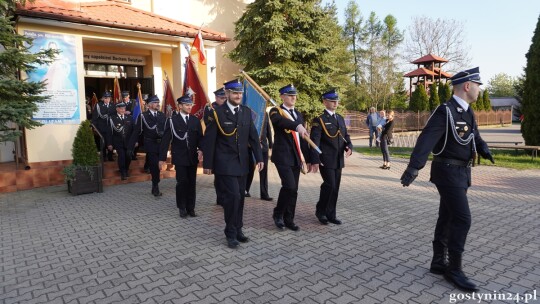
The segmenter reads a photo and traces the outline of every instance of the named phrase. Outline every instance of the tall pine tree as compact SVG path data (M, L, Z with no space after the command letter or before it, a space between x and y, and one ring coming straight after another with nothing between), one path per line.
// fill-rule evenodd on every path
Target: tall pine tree
M452 96L450 87L447 81L446 83L440 82L439 85L439 92L438 90L440 103L441 104L448 101L451 97Z
M41 125L41 124L31 119L34 112L38 109L37 104L48 100L48 97L40 95L44 92L45 84L42 82L30 82L21 77L21 72L28 72L34 70L37 65L48 64L52 61L57 51L49 50L44 50L34 54L29 51L33 39L18 34L14 27L14 13L17 3L24 4L24 1L0 0L0 114L0 142L15 140L21 133L20 131L11 129L12 122L22 128L31 129Z
M432 111L434 111L438 106L440 104L438 92L438 88L437 83L432 83L430 86L429 106L429 110Z
M491 105L491 103L488 90L487 89L483 91L483 98L482 96L483 102L483 110L486 111L490 111L492 110Z
M527 54L526 53L527 62L525 70L525 79L523 89L523 97L521 111L524 116L521 128L523 136L527 145L540 145L540 17L539 17L530 48Z
M352 58L347 50L347 43L341 36L342 30L337 21L335 5L322 7L319 0L256 0L247 6L246 11L235 24L235 40L239 41L235 49L231 51L229 55L232 60L244 66L246 70L275 100L279 101L278 88L292 82L299 90L297 108L306 114L308 119L317 115L322 109L320 94L330 87L342 88L348 84L351 80L349 76L353 71L351 62Z

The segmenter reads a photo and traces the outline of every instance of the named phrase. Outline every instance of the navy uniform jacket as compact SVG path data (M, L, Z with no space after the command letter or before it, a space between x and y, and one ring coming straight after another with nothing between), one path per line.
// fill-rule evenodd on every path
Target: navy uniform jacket
M133 123L133 119L131 115L125 115L123 120L116 114L111 116L110 115L109 126L107 129L106 140L107 146L111 145L117 149L122 148L128 149L132 146L129 145L134 129Z
M312 140L321 150L323 154L319 154L315 149L311 149L311 160L313 164L323 164L325 168L332 169L339 169L344 167L344 154L346 147L352 151L353 146L346 128L345 122L342 116L336 113L334 118L325 110L323 114L313 120L310 136ZM321 123L324 125L330 136L336 136L333 138L329 137L324 130ZM338 130L341 134L341 136L337 134Z
M213 108L220 106L215 102L214 103L213 101L212 106L206 105L208 106L205 106L203 117L203 120L206 126L208 126L214 120L213 113Z
M261 147L263 152L268 152L270 148L271 149L272 149L273 143L272 136L272 132L270 128L270 124L268 114L265 113L266 116L265 121L262 126L261 134L261 138L260 143L261 141Z
M249 170L249 159L250 155L248 145L252 147L253 153L257 162L262 162L262 154L259 142L259 138L251 115L251 109L240 104L237 116L231 111L225 102L222 106L217 106L214 110L218 117L218 121L209 124L206 129L205 134L203 154L204 154L203 167L206 169L212 169L214 174L237 176L247 175ZM226 136L221 133L220 126L225 134L232 134L236 128L238 130L230 136Z
M108 107L105 106L104 102L100 101L95 105L92 115L92 122L103 136L106 137L107 129L109 125L109 117L117 114L115 104L109 103Z
M161 138L163 137L166 119L164 114L158 110L155 118L151 113L149 109L139 115L136 122L135 129L132 135L130 143L130 147L133 148L135 144L138 140L139 135L142 134L143 136L143 141L147 152L159 153L160 146L161 142Z
M201 123L198 118L192 115L189 115L188 125L180 114L173 116L167 120L165 127L165 131L162 139L159 159L161 161L165 161L167 157L167 152L170 144L171 145L172 163L176 166L191 166L199 164L197 152L201 147L202 133Z
M468 162L473 159L473 141L466 145L459 144L455 138L451 129L451 123L447 123L447 108L449 109L454 121L455 127L461 138L465 139L472 133L475 135L473 140L476 145L477 152L484 157L488 157L489 151L487 145L481 137L478 131L473 110L469 106L469 111L465 111L452 97L449 101L439 106L435 111L428 121L418 139L410 159L409 166L419 170L424 167L431 151L435 154L440 153L438 156L450 159ZM471 168L463 166L451 165L439 162L432 162L430 181L437 185L452 187L463 187L468 188L471 184Z
M295 131L298 125L304 124L303 116L295 108L294 112L297 118L295 121L281 115L277 107L273 107L269 113L270 119L272 123L274 131L274 142L271 160L274 163L278 165L293 166L300 166L301 162L299 155L296 151L295 144L292 133L286 132L289 130ZM306 163L311 163L308 145L306 141L300 138L300 147ZM288 111L282 107L282 111Z

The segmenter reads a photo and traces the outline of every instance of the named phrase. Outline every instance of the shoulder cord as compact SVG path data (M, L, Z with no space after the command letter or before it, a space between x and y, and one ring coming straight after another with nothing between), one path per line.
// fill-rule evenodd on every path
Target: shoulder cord
M448 123L450 123L450 128L451 126L453 136L457 143L463 146L470 144L472 140L472 146L474 154L476 153L476 145L474 140L474 128L466 139L461 138L457 132L455 126L454 120L450 110L447 105L446 107L445 105L447 116L446 128L445 137L445 141L443 146L439 152L437 153L433 153L433 155L440 155L444 150L446 146L448 137ZM433 115L433 113L428 120L429 121Z
M281 116L282 116L289 119L290 120L294 121L294 120L290 113L283 111L283 110L280 106L276 106L277 109ZM290 132L292 131L288 129L284 129L284 132L288 134L292 133Z
M156 121L156 124L152 127L149 126L142 112L140 115L142 119L143 122L147 129L151 130L155 130L157 135L158 133L159 135L158 131L157 126L158 123ZM142 124L141 125L141 132L143 131Z
M111 127L111 131L116 131L118 133L123 133L124 129L124 125L123 125L119 128L118 128L115 126L113 121L112 118L109 118L110 123Z
M226 133L222 128L218 118L217 111L214 110L213 113L215 120L219 130L220 130L221 134L225 136L232 136L236 134L237 132L237 128L236 128L230 133ZM239 115L241 114L236 114Z
M338 125L338 129L334 135L333 136L329 134L329 132L326 127L324 121L323 123L322 117L319 117L320 122L323 129L326 135L330 138L335 138L341 134L341 131L339 127L339 122Z
M177 134L172 121L172 118L169 118L170 125L172 134L179 140L183 141L188 139L188 131L186 131L183 137L181 137Z
M95 106L97 107L97 110L99 118L104 119L105 119L105 120L109 118L109 115L108 114L102 115L100 109L99 105Z

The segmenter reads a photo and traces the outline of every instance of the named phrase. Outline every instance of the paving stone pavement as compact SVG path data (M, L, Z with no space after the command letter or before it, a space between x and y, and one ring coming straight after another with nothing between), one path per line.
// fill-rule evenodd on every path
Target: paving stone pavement
M378 169L382 162L381 157L369 157L356 153L348 159L344 170L337 216L344 221L344 225L320 225L314 215L321 179L319 174L302 175L295 222L302 228L298 232L276 230L271 217L275 202L260 201L257 175L244 211L245 233L252 240L235 251L226 247L222 209L216 205L212 176L198 176L196 218L180 219L174 201L174 179L163 180L160 186L165 195L159 199L151 196L149 182L107 187L104 193L73 197L68 194L65 187L53 187L0 195L0 303L359 303L449 303L450 297L460 292L440 276L429 273L432 236L438 209L438 195L434 186L428 182L429 164L410 188L400 187L399 178L406 165L407 160L394 160L390 171ZM479 285L481 292L530 293L536 291L540 300L540 171L521 171L485 166L473 168L473 187L468 191L473 221L464 256L465 271ZM271 197L277 198L280 180L272 163L269 172ZM513 301L491 301L491 303L517 303Z

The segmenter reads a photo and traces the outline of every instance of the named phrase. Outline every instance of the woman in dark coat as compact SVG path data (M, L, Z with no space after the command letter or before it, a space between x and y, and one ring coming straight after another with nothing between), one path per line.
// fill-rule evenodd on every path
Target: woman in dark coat
M392 143L393 139L393 129L394 111L389 111L386 124L383 128L381 135L381 141L380 145L383 156L383 166L379 167L382 169L390 169L390 162L388 146Z

